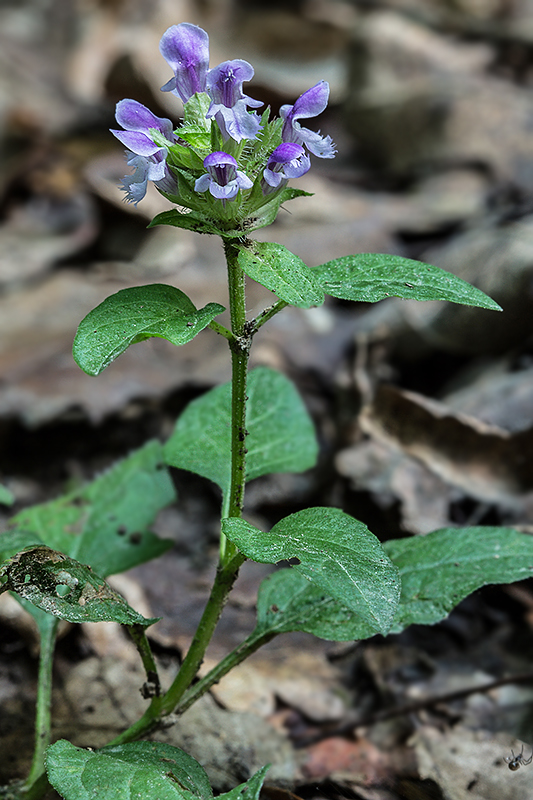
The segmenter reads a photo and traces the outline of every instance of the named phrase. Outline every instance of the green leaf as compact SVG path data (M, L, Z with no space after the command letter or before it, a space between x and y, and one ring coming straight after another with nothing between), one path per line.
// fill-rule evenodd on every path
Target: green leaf
M270 765L267 765L259 770L253 777L246 782L225 793L218 796L218 800L259 800L261 790L265 777Z
M351 255L336 259L314 268L315 273L324 292L335 297L351 301L375 302L391 296L421 300L442 300L494 310L502 310L500 306L483 292L453 274L434 266L394 255L369 253Z
M364 622L350 609L339 603L317 586L311 583L294 569L282 569L265 578L260 585L257 602L257 624L256 631L258 635L278 634L295 631L303 631L329 641L350 641L364 639L375 634L375 629Z
M128 625L141 625L146 628L158 619L146 619L131 608L122 597L88 567L48 547L42 545L28 548L13 556L0 567L0 578L6 579L1 590L9 589L42 610L56 617L75 623L105 621L113 621Z
M247 393L247 427L249 434L246 440L247 454L246 480L251 480L265 474L276 472L301 472L315 465L318 449L313 424L295 387L284 375L264 367L258 367L250 372ZM225 494L229 491L231 478L231 461L230 454L231 384L226 384L215 388L189 404L178 420L174 432L164 447L165 459L169 465L191 471L217 483Z
M301 190L288 187L282 190L279 194L275 194L272 199L263 198L263 203L257 208L256 204L259 198L259 188L256 192L255 187L248 199L244 208L249 214L246 225L246 233L268 226L273 223L276 218L282 204L292 199L303 196L312 196L312 193Z
M9 506L14 503L14 497L11 491L7 487L0 483L0 505L4 505Z
M147 529L159 511L174 501L175 491L168 472L163 463L163 453L160 442L152 440L90 483L53 501L26 509L15 516L11 521L34 540L22 543L16 550L40 540L47 545L89 565L99 574L105 576L124 571L160 555L172 546L172 541L161 539Z
M153 337L163 338L176 345L183 345L190 341L224 310L224 306L211 302L202 309L197 310L191 300L177 288L162 283L121 290L105 300L85 317L80 324L73 345L73 355L76 362L87 374L94 376L99 374L131 345Z
M76 747L66 740L59 740L47 749L46 768L49 781L65 800L151 800L210 800L213 796L207 776L201 765L183 751L170 745L157 742L136 742L115 746L110 746L94 751Z
M269 242L251 242L247 245L239 248L238 262L240 266L247 275L271 291L281 299L290 304L298 307L307 308L313 306L320 306L324 301L324 294L313 270L309 269L300 258L292 253L282 245Z
M433 624L446 617L455 606L472 592L487 584L511 583L533 576L533 537L510 528L480 526L467 528L446 528L421 536L392 540L382 546L399 570L402 583L401 599L393 627L393 632L399 632L411 624Z
M223 230L205 219L203 216L195 212L185 213L179 212L175 208L156 215L147 227L150 228L159 225L167 225L193 231L200 234L227 235ZM243 231L235 232L236 236L243 236Z
M267 533L262 532L242 519L230 518L222 520L222 531L248 558L263 563L273 563L294 558L300 562L292 567L327 594L352 611L374 632L387 633L395 616L400 593L398 570L390 561L377 539L364 524L337 508L307 508L281 520Z
M23 530L16 528L0 533L0 563L8 559L25 548L32 545L38 545L43 543L39 536L29 531Z

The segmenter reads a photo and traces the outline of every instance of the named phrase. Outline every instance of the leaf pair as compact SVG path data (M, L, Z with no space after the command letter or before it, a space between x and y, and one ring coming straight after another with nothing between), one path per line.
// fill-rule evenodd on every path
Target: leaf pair
M398 633L412 624L432 625L445 618L455 606L472 592L486 585L516 582L533 576L533 537L509 528L479 526L468 528L446 528L426 535L394 540L384 543L383 548L401 581L401 592L394 616L388 625L391 632ZM257 625L252 637L264 638L291 631L304 631L328 640L347 641L367 638L375 633L368 620L319 586L316 580L311 583L297 566L290 569L281 569L264 580L259 591L257 609ZM279 522L270 534L266 534L264 545L260 539L253 546L256 552L268 547L269 539L280 532ZM370 579L365 590L370 593L380 588L378 583L374 588ZM298 515L287 518L293 525Z
M482 292L456 276L439 268L401 257L384 254L360 254L339 258L312 269L308 268L301 259L278 243L247 242L239 245L239 265L246 274L267 288L287 304L303 308L322 305L325 293L337 298L361 302L376 302L388 297L412 298L420 300L443 300L500 311L499 305ZM161 284L123 289L106 299L85 317L78 328L73 347L73 355L80 368L90 375L97 375L131 345L152 337L164 338L177 346L190 341L224 311L224 306L211 302L198 311L187 296L177 288ZM192 214L182 214L174 209L156 217L154 224L168 224L208 233L217 233L210 223ZM242 237L242 231L235 231L235 236ZM267 206L261 213L267 214Z

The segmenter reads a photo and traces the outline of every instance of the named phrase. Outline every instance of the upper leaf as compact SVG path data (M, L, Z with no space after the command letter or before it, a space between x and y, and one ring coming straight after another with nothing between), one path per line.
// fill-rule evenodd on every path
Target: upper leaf
M195 800L211 800L213 795L207 776L201 765L185 752L168 744L144 741L106 747L93 751L77 747L65 740L58 740L46 752L46 768L49 781L65 800L139 800Z
M12 553L27 545L40 541L89 565L99 574L105 576L123 571L160 555L173 545L171 541L161 539L147 529L159 511L175 500L175 491L162 457L162 448L159 442L152 440L90 483L51 502L33 506L18 513L12 520L31 540L25 539ZM5 537L13 536L14 531L0 535L0 555Z
M480 526L467 528L445 528L426 535L392 540L383 545L388 555L399 570L402 583L401 599L393 626L393 632L399 632L412 623L433 624L444 618L463 599L473 591L487 584L509 583L533 576L533 537L509 528Z
M258 367L250 372L247 391L247 427L249 434L246 440L247 454L246 479L250 480L271 472L297 472L306 470L315 464L318 450L313 424L295 387L284 375L264 367ZM231 479L231 433L230 429L231 411L231 384L225 384L208 392L189 404L178 420L174 431L164 448L167 464L194 472L217 483L225 494L229 491Z
M107 298L84 318L80 324L73 345L73 356L76 362L87 374L94 376L99 374L131 345L152 337L163 338L176 345L183 345L190 341L224 310L224 306L211 302L198 311L191 300L177 288L162 284L154 284L122 290Z
M223 519L222 526L223 534L249 558L262 563L277 563L282 560L297 558L299 563L292 567L326 593L353 612L374 632L387 633L396 613L400 591L398 571L386 555L378 540L363 523L346 514L338 508L307 508L281 520L268 533L264 533L240 518Z
M52 549L43 545L28 548L13 556L0 567L0 578L4 579L2 590L9 589L47 613L73 623L105 621L115 621L121 624L149 626L158 619L146 619L131 608L122 597L88 567Z
M282 569L265 578L260 585L257 601L257 620L256 633L260 635L279 634L294 631L305 631L325 640L336 641L350 641L364 639L374 635L376 631L349 608L341 604L315 584L311 583L294 569Z
M370 253L351 255L336 259L316 267L314 271L324 292L337 298L355 301L375 302L391 296L421 300L442 300L494 310L502 310L500 306L483 292L455 275L437 267L395 255Z
M324 292L314 271L307 267L303 261L282 245L269 242L257 242L253 241L239 249L238 263L247 275L271 291L281 299L291 305L304 308L321 305L324 301Z

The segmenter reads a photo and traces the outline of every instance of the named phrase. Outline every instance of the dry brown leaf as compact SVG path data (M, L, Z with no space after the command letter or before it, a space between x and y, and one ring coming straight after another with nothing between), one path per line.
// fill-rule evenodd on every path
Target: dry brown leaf
M393 445L405 453L418 459L434 473L451 485L461 488L464 492L485 502L497 503L507 508L518 508L523 495L533 489L533 460L529 455L533 441L533 429L513 435L502 429L481 422L475 418L453 412L449 407L414 392L402 391L390 386L380 386L377 391L372 404L364 408L360 416L360 425L365 432L379 440Z

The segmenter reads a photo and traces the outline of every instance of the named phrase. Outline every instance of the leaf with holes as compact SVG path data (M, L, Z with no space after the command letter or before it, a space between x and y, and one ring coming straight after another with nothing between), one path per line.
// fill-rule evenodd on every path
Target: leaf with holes
M80 324L73 343L73 357L80 368L92 377L98 375L131 345L153 337L165 339L176 345L183 345L190 341L219 314L224 311L224 307L215 303L210 303L198 311L188 296L176 288L161 283L145 286L124 289L109 297L87 315Z
M269 242L259 242L253 241L239 248L238 262L240 266L247 275L271 291L282 300L291 305L304 308L321 305L324 301L324 293L315 271L308 268L302 260L282 245Z
M318 449L313 424L295 387L284 375L264 367L258 367L250 372L247 391L247 427L249 435L246 440L247 453L246 477L248 481L265 474L276 472L301 472L315 465ZM196 473L217 483L225 494L229 491L231 479L231 434L230 430L231 408L231 384L226 384L215 388L189 404L178 420L174 432L164 447L167 464Z
M163 459L162 447L159 442L152 440L90 483L53 501L26 509L11 519L16 526L49 546L91 566L96 573L104 577L126 570L160 555L172 546L172 541L161 539L148 529L159 511L174 501L175 491ZM33 542L27 541L18 549Z
M393 627L393 632L398 632L412 624L433 624L445 618L458 603L472 592L487 584L513 583L533 576L533 536L509 528L476 526L468 528L445 528L425 535L387 541L383 547L399 571L402 583L401 597Z
M341 299L373 303L388 297L411 298L418 300L445 300L460 304L502 311L501 307L483 292L455 275L437 267L410 259L388 254L367 253L346 256L330 261L313 269L323 291L327 294Z
M268 533L264 533L240 518L223 519L222 526L223 534L238 547L245 556L261 563L272 563L295 558L300 562L292 567L327 594L349 609L375 633L387 633L395 616L400 592L398 571L387 556L377 539L364 524L337 508L307 508L281 520Z
M118 800L139 800L212 800L213 795L206 773L198 762L182 750L164 743L143 741L104 747L96 751L76 747L66 740L59 740L49 747L46 754L46 768L49 781L65 800Z
M127 625L139 625L146 627L154 623L157 619L146 619L131 608L122 597L88 567L44 545L30 547L14 555L0 567L0 580L2 580L2 591L11 590L46 613L73 623L108 621L113 621Z

